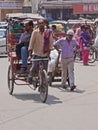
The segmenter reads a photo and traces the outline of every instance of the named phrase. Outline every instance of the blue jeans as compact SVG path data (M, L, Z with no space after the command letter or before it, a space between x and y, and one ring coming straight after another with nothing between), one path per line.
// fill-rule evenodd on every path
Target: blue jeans
M21 55L22 63L22 67L28 68L27 67L27 62L28 54L28 50L26 46L23 46L21 49Z

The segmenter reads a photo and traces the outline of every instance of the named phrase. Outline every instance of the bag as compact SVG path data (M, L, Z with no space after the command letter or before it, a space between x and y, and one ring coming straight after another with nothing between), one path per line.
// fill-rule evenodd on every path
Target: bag
M24 45L24 43L19 43L21 44L17 44L16 47L16 55L21 58L21 49Z

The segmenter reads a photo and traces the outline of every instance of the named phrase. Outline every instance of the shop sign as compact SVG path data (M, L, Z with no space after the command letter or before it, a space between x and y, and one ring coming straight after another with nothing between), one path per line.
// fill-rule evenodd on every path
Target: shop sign
M98 4L76 4L78 5L73 5L73 13L76 14L93 14L98 13Z
M0 9L22 9L23 4L21 3L23 2L7 2L1 1L0 4Z

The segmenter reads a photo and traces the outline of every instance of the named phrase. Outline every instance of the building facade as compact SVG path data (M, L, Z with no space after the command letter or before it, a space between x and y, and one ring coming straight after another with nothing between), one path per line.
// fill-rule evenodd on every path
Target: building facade
M83 17L90 18L94 18L98 17L98 0L92 0L94 1L90 0L40 0L38 4L38 9L41 14L46 17L50 19L61 19L65 20L73 18L78 18L82 16Z
M65 20L73 18L86 17L86 18L89 17L94 18L98 17L98 0L0 0L0 21L4 19L6 15L6 13L24 12L40 13L40 14L49 19L61 19Z
M4 20L7 13L11 13L22 12L23 8L23 6L24 0L0 0L0 21Z

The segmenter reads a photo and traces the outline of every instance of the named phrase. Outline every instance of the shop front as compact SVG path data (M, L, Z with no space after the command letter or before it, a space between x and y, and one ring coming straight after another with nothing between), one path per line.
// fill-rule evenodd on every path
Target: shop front
M50 17L55 20L67 20L73 17L72 15L73 11L73 9L67 8L68 9L64 8L66 9L62 9L58 8L60 9L46 9L47 15L47 17L51 18Z
M77 2L72 1L72 3L67 1L68 2L48 2L46 3L44 2L40 4L40 14L42 9L43 11L43 8L45 13L46 11L45 15L47 18L52 19L58 19L65 20L72 19L76 19L82 16L85 18L94 18L98 17L98 3L83 3L82 1L82 4Z
M72 14L73 10L72 8L72 4L59 3L55 2L53 3L44 3L40 4L40 8L39 9L41 14L43 11L42 12L43 8L45 13L46 11L46 18L56 20L57 19L66 20L70 18Z
M90 4L86 3L87 4L79 4L73 5L73 14L77 15L81 15L87 17L95 18L98 17L98 3L94 4Z

